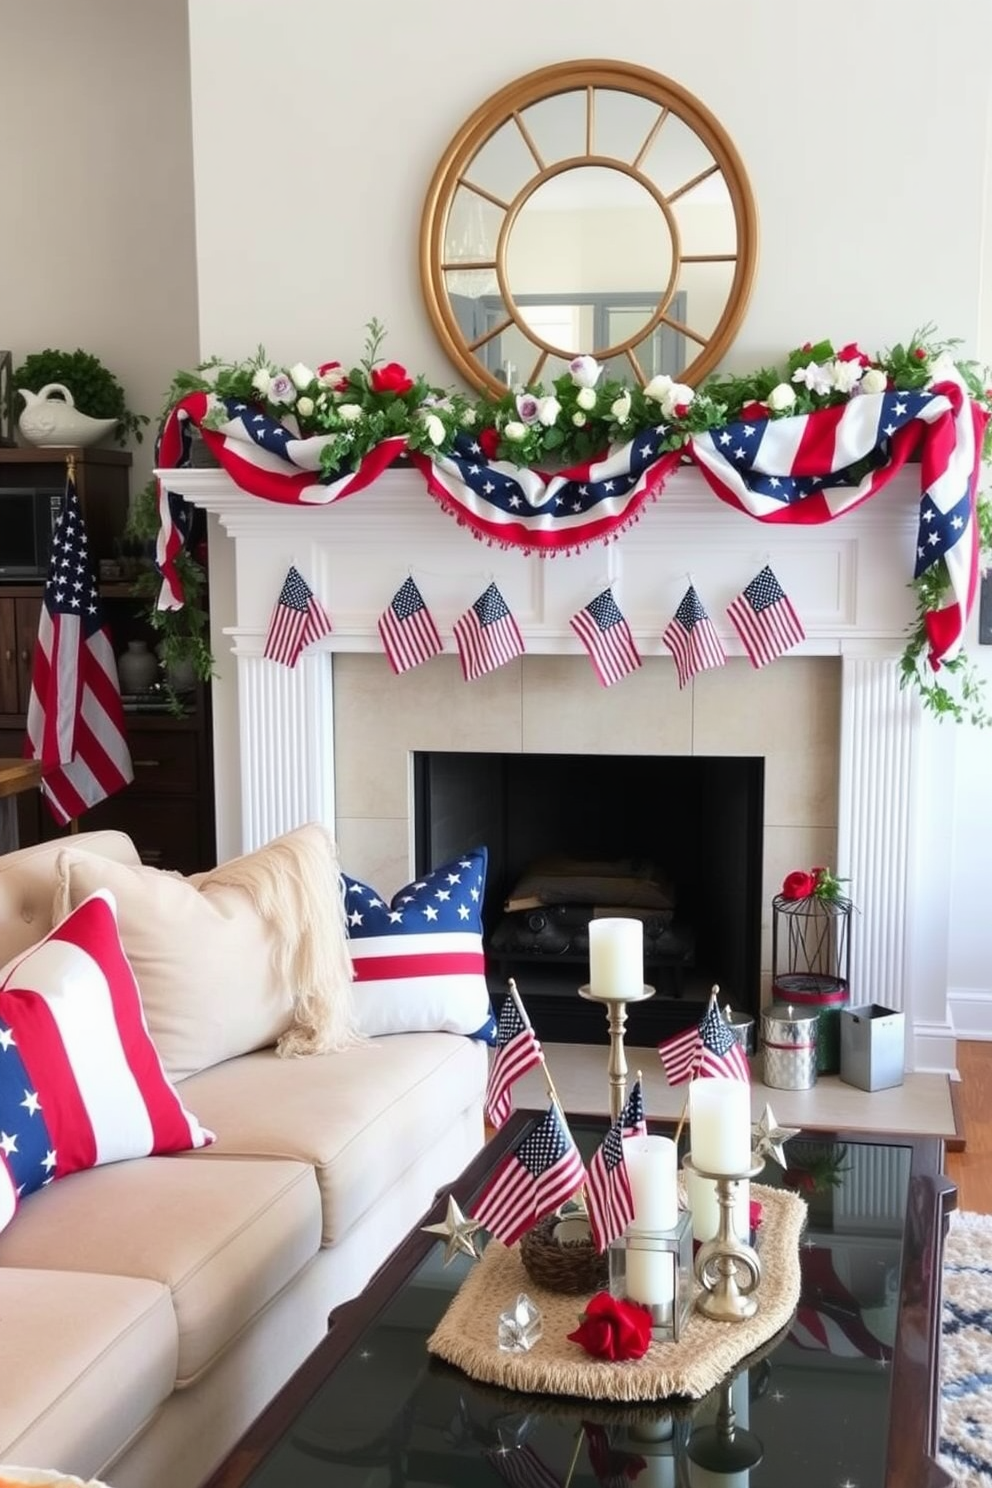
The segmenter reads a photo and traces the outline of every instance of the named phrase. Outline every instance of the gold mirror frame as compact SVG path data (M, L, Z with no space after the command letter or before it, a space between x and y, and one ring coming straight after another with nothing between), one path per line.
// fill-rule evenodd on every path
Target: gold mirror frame
M489 340L515 325L536 349L535 365L527 381L537 382L549 354L567 360L591 348L559 348L542 339L521 315L507 283L506 256L510 232L523 206L541 185L568 170L595 165L620 171L639 183L657 202L672 237L672 264L667 284L651 317L626 339L594 353L600 361L623 354L636 381L646 382L633 348L663 322L701 347L698 354L678 375L680 380L695 386L722 358L746 312L757 266L758 230L754 199L742 161L725 130L702 103L673 80L637 65L607 59L559 63L530 73L503 88L481 105L458 131L439 162L427 194L421 224L419 249L421 282L428 313L444 349L458 370L477 389L503 395L507 388L474 353ZM682 254L678 227L669 205L718 171L722 175L730 198L736 233L734 253ZM629 161L594 153L596 89L630 93L657 105L659 112L649 132ZM585 91L586 152L546 165L521 115L527 107L558 95ZM712 332L704 336L668 314L682 263L733 262L734 272L724 307ZM461 186L503 211L494 259L445 262L444 232L454 199ZM706 147L715 164L666 194L639 169L670 115L683 122ZM505 125L514 124L535 164L535 173L509 202L469 180L472 163L489 140ZM445 276L451 270L494 270L507 317L472 343L466 340L453 311Z

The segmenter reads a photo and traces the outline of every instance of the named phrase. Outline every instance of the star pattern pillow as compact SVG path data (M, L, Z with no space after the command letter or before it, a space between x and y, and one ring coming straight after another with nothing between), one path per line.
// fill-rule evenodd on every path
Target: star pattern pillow
M349 946L355 972L355 1000L359 1032L371 1037L400 1032L441 1031L464 1034L493 1043L495 1027L485 975L482 914L487 864L487 849L479 846L402 888L388 901L367 884L342 873Z
M113 896L105 890L91 895L38 943L0 971L0 1231L12 1220L20 1197L76 1171L120 1160L203 1147L215 1139L184 1106L165 1074L145 1024L135 978L120 941Z

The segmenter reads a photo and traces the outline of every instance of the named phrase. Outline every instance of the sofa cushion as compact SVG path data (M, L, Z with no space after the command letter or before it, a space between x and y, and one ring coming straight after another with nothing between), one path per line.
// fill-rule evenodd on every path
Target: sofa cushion
M203 1146L213 1138L184 1106L165 1074L144 1022L137 987L118 934L112 898L104 891L89 897L37 945L14 960L0 974L0 1229L12 1218L19 1197L79 1170L135 1157Z
M191 879L145 866L111 864L71 848L64 849L59 862L58 907L75 905L100 886L110 888L116 898L122 938L136 975L149 1028L169 1076L177 1080L231 1057L276 1043L287 1053L344 1046L352 1037L351 967L345 941L334 843L324 829L313 825L294 831L258 850Z
M53 905L58 857L65 847L65 839L55 839L0 856L0 966L42 939L54 925ZM100 859L134 865L141 861L130 838L121 832L108 830L77 834L72 841L81 849Z
M401 888L389 901L368 885L344 873L345 914L356 983L355 993L358 1028L367 1036L420 1031L442 1031L465 1034L491 1041L495 1030L485 974L482 915L487 863L487 849L479 846Z
M0 1266L0 1321L6 1365L0 1400L0 1459L30 1466L70 1465L80 1474L95 1474L120 1446L139 1430L174 1389L179 1334L169 1289L160 1283L133 1278Z
M149 1279L169 1287L178 1325L177 1385L189 1385L298 1273L318 1253L321 1223L320 1201L313 1171L301 1163L282 1161L199 1161L200 1152L189 1162L170 1157L144 1159L80 1173L24 1200L17 1222L0 1235L0 1268L21 1266Z
M323 1208L323 1245L339 1240L393 1186L403 1182L408 1168L441 1138L456 1115L477 1108L482 1141L481 1101L486 1081L488 1057L484 1044L445 1032L385 1036L345 1052L301 1061L282 1061L266 1050L204 1071L181 1084L184 1098L206 1113L219 1136L215 1147L176 1162L210 1169L216 1153L218 1163L235 1154L293 1158L316 1168Z

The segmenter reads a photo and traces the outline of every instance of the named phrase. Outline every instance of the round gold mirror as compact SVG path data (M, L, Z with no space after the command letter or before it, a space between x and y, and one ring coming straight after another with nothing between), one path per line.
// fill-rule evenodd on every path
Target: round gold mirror
M580 353L593 354L613 375L645 383L661 372L694 385L719 362L745 313L757 261L757 218L747 175L732 142L711 113L681 86L645 68L614 61L574 61L542 69L514 82L484 103L461 128L438 165L427 196L420 234L421 275L428 311L446 352L472 385L498 394L517 383L550 382Z

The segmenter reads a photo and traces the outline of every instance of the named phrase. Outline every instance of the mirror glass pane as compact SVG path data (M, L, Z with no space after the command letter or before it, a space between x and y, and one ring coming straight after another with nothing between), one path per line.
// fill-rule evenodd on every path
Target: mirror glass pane
M541 100L520 112L522 120L546 166L584 154L586 139L586 90L575 90ZM532 157L532 172L535 164Z
M611 89L595 89L593 95L593 153L614 158L632 165L652 131L662 111L660 104L634 94Z
M503 201L509 203L533 176L536 168L535 160L516 124L511 120L500 126L475 154L465 175L467 180L480 186Z
M714 158L702 140L677 116L670 114L658 132L642 164L642 169L667 197L700 174L717 166ZM711 193L726 194L726 186L718 168L707 180L694 187L691 194L694 200L704 199Z
M698 336L705 339L712 334L726 305L731 286L735 265L731 263L706 263L702 264L683 264L679 280L678 292L668 313L672 318L689 327ZM699 351L699 342L690 341L687 349L693 357Z

